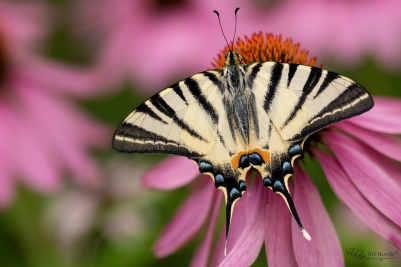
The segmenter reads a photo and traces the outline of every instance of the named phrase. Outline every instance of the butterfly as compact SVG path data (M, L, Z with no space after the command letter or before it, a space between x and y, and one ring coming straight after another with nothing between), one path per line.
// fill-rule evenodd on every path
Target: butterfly
M294 160L302 155L305 141L310 135L332 124L366 112L373 107L374 103L368 91L355 81L331 71L316 67L296 64L273 62L256 62L249 64L242 64L240 54L230 49L225 56L224 67L198 73L174 84L156 94L137 107L118 127L114 135L112 146L116 151L131 153L159 153L187 157L197 164L200 172L212 177L215 187L223 191L226 202L226 239L227 241L234 206L246 190L246 174L252 167L259 172L265 186L282 196L305 238L311 240L298 215L288 187L288 180L293 174Z

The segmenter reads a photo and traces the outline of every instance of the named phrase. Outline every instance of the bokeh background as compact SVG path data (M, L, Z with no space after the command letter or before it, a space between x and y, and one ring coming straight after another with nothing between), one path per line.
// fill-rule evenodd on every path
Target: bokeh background
M123 155L111 150L111 140L114 129L134 108L148 97L180 79L212 67L211 63L225 43L213 9L219 10L226 36L231 40L234 30L234 9L239 5L237 37L249 36L260 31L291 37L313 56L326 68L350 77L363 85L373 94L395 97L401 97L401 2L397 0L373 0L357 1L335 0L253 0L247 1L169 0L0 0L0 266L38 266L187 266L199 241L200 235L176 253L163 259L157 259L152 252L152 247L161 231L188 193L187 187L167 192L145 190L141 185L140 176L165 157L156 155ZM352 248L385 252L396 249L360 222L333 194L318 163L306 157L304 165L317 186L337 230L343 249ZM376 262L358 259L345 255L346 266L400 266L401 259ZM254 266L267 266L263 249ZM223 208L219 224L224 222Z

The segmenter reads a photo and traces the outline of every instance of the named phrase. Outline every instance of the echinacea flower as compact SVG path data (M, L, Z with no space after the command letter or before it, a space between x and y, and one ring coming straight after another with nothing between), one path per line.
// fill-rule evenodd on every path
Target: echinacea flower
M77 8L80 13L77 25L83 34L90 36L94 47L98 47L96 62L99 75L99 84L106 86L115 86L126 80L133 82L138 90L148 94L155 93L176 81L203 70L210 66L210 58L224 43L215 17L211 10L217 10L222 13L222 24L228 40L233 36L234 28L232 11L237 7L242 8L238 18L237 35L242 36L256 28L265 27L272 31L291 36L309 48L314 55L331 57L340 65L354 65L366 56L372 56L386 66L395 67L401 57L401 17L399 13L401 2L397 0L343 1L317 0L249 1L239 0L235 1L183 0L168 1L154 0L87 0L79 2Z
M87 77L77 69L39 58L33 52L43 36L48 30L46 20L47 12L40 4L13 3L8 1L0 1L0 153L0 206L5 206L12 200L15 190L16 184L20 183L42 193L51 193L60 187L63 175L70 174L77 178L77 182L86 186L99 186L97 163L89 155L90 148L103 146L106 135L106 128L95 121L75 106L70 99L74 97L88 95L92 92L85 89L91 78Z
M269 266L343 266L344 262L342 250L335 230L320 197L318 190L308 176L296 162L294 170L293 183L290 187L298 213L313 239L309 242L303 237L281 197L266 189L259 174L255 175L252 182L247 177L248 190L237 204L233 215L227 247L227 256L224 256L225 229L218 229L221 233L217 243L213 246L213 234L217 227L216 223L223 194L217 191L209 177L202 175L190 186L196 188L178 210L159 238L154 247L154 253L159 257L167 256L186 244L206 225L206 233L191 262L191 266L249 266L255 261L264 243ZM391 159L401 161L401 142L394 134L401 134L401 124L397 117L401 109L401 100L375 97L375 107L370 111L360 116L333 125L309 137L304 146L304 150L319 160L335 193L368 227L401 249L401 203L395 196L401 195L401 184L397 179L401 170ZM233 46L247 62L270 60L310 65L315 65L315 59L308 60L308 53L300 50L299 45L294 45L291 39L283 41L281 36L254 34L251 39L239 40ZM192 182L197 176L197 166L184 158L171 157L144 176L142 182L145 187L163 190L170 190ZM224 50L214 63L214 67L220 67L223 61ZM325 151L331 149L333 156Z

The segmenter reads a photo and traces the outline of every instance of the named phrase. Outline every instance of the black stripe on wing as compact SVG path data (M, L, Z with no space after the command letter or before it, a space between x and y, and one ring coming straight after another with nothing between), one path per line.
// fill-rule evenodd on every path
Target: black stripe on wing
M221 94L224 95L225 91L225 88L222 82L222 79L217 76L216 74L217 72L220 76L221 78L224 74L224 73L222 69L217 69L210 71L205 71L201 73L211 80L214 85L217 86Z
M256 79L257 75L258 74L260 70L263 65L264 64L260 63L261 62L249 65L244 65L244 69L246 73L250 67L252 68L251 72L247 75L246 84L248 88L253 88L253 84L255 79Z
M168 154L188 157L191 158L197 158L203 156L195 151L192 151L185 147L181 146L179 142L172 140L170 140L165 137L131 124L127 123L122 123L117 129L114 135L112 147L119 152L134 153L153 153Z
M294 76L294 75L296 72L299 65L297 64L289 64L289 70L287 82L287 86L288 88L290 84Z
M204 111L209 115L213 122L213 123L217 124L219 117L216 110L213 105L209 102L203 93L198 83L195 79L191 78L184 79L184 83L188 88L190 92L199 104Z
M313 98L314 99L315 99L327 88L328 88L331 83L335 80L340 77L340 75L336 73L329 71L327 71L326 75L323 82L320 87L316 94Z
M143 103L139 106L137 107L135 111L138 112L140 112L148 115L152 118L163 123L163 124L167 124L167 122L165 121L152 110L146 103Z
M148 100L155 108L165 115L170 118L183 130L184 130L190 134L191 136L196 138L202 141L206 141L207 140L198 134L198 133L182 120L178 118L175 112L167 102L158 94L156 94Z
M180 85L179 87L179 83L175 83L177 84L173 84L173 85L169 87L172 88L175 93L184 101L187 106L188 104L188 103L183 93L183 90L182 92Z
M263 108L264 106L264 110L268 113L270 112L270 107L271 105L277 90L279 86L279 82L280 82L284 66L283 64L279 63L275 63L271 71L271 76L268 87L267 93L265 94Z
M373 107L374 103L372 98L365 88L355 82L348 86L346 90L341 93L337 98L333 100L323 109L316 115L308 121L308 124L303 128L301 132L290 138L288 141L296 141L300 140L313 133L324 128L333 123L350 118L363 113L369 110ZM351 105L348 108L347 105ZM326 118L323 120L322 118Z
M301 110L310 93L311 93L319 81L321 77L323 70L320 68L315 67L311 67L309 75L307 80L303 87L301 96L297 104L292 111L284 123L281 127L281 129L282 129L290 123L296 116L296 115L300 109Z

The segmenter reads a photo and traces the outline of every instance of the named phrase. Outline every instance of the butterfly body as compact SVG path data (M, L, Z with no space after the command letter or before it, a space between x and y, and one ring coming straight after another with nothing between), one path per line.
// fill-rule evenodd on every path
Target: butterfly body
M237 52L229 51L223 68L205 71L187 78L171 86L150 98L133 111L116 130L113 141L113 148L120 152L137 153L158 153L185 156L197 163L200 172L211 176L217 188L222 189L226 198L227 224L227 236L234 205L246 190L246 173L252 167L259 171L265 185L282 196L305 237L311 239L304 229L298 216L288 188L288 180L293 173L294 160L302 154L303 144L309 135L331 124L365 112L373 106L373 100L367 91L359 84L345 77L330 71L308 66L274 62L257 62L250 64L241 64L241 59Z

